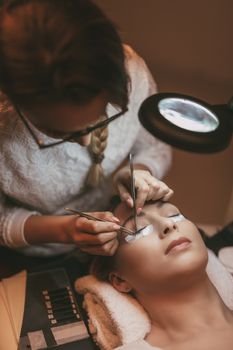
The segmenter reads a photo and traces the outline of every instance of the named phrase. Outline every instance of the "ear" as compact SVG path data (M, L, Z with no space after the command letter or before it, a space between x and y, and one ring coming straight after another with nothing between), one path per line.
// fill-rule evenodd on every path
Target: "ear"
M129 293L132 289L132 287L129 282L128 282L122 278L119 274L115 272L111 272L109 276L109 280L113 287L120 292L125 293Z

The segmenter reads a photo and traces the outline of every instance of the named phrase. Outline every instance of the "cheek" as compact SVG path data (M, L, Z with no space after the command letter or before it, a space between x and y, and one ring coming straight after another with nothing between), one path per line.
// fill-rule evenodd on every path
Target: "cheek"
M175 275L180 272L181 273L185 273L183 274L197 270L201 271L206 266L208 257L207 250L203 240L196 226L191 222L187 220L183 222L179 223L178 227L180 235L190 239L191 245L189 249L182 254L172 255L168 256L168 260L172 263L169 265L170 273Z
M185 222L180 223L179 230L181 234L188 238L193 242L194 246L201 248L205 248L205 245L197 227L190 221L188 220L183 221Z
M133 285L137 285L137 283L143 284L150 280L152 277L155 278L155 276L160 274L161 270L161 263L163 259L162 247L160 241L156 235L151 234L150 236L142 238L136 242L127 244L122 250L120 260L120 267L123 272L124 277Z

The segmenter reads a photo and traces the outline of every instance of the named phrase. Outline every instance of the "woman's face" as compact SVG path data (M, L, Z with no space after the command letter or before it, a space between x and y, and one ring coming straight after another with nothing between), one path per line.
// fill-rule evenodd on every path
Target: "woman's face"
M166 202L158 201L154 203L145 205L141 214L138 218L138 228L153 224L153 231L149 235L127 244L122 238L116 255L117 267L117 271L123 279L127 281L135 291L154 292L164 291L171 292L175 288L180 287L188 281L205 270L208 258L207 251L199 232L195 225L187 219L182 217L178 209L173 205ZM122 202L115 210L115 214L127 228L133 229L134 225L132 217L132 211L127 208Z
M23 106L18 106L24 114L31 122L31 123L41 131L49 136L59 139L63 138L74 132L84 129L89 126L95 124L101 116L105 115L108 101L107 93L103 92L94 98L88 103L83 105L79 105L69 102L46 102L42 103L28 102ZM91 134L78 138L77 141L80 145L86 146L90 144Z

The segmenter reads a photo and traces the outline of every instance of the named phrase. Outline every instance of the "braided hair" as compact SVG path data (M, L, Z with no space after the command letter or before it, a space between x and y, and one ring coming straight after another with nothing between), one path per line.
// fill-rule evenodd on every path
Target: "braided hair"
M87 185L94 187L96 187L100 184L104 177L103 169L101 164L104 158L104 152L107 146L108 130L109 129L106 127L95 130L92 134L89 149L93 162L93 164L89 172L87 179ZM100 122L101 121L107 118L104 116L100 118Z

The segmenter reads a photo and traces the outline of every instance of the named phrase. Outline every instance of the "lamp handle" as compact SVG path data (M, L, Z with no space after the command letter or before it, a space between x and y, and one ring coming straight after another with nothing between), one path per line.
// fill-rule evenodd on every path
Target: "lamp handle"
M233 95L227 104L228 108L233 112Z

